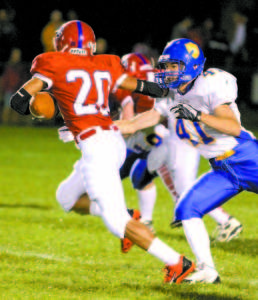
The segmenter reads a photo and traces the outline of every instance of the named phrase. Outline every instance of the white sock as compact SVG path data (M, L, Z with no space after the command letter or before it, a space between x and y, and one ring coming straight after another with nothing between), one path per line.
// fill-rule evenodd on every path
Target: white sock
M167 245L160 240L160 239L156 237L153 241L152 243L147 251L149 253L162 261L166 264L170 265L174 265L178 263L180 259L180 254L175 251Z
M99 206L96 201L90 201L90 206L89 211L90 215L96 216L100 216L101 215L101 211Z
M223 224L227 223L230 216L229 214L224 211L221 207L219 207L215 209L208 213L209 216L214 219L217 223L221 225L222 224Z
M197 260L197 264L205 263L207 265L213 268L215 268L210 249L210 241L209 236L205 227L203 220L199 218L194 218L187 220L183 220L182 222L184 229L185 234L189 244Z
M141 214L141 219L142 221L146 220L150 220L151 222L157 194L156 190L156 186L154 185L152 185L149 189L145 190L138 190L139 205Z

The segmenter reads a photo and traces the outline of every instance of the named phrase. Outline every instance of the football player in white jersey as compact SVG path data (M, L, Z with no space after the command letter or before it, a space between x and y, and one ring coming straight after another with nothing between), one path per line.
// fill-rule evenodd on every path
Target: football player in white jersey
M210 161L211 170L203 175L187 190L181 195L176 207L175 214L176 221L182 221L187 239L197 260L198 270L187 278L187 282L218 283L220 279L212 258L210 248L210 239L201 217L227 201L244 190L258 193L258 142L253 135L241 126L240 115L235 101L237 97L237 84L234 76L220 69L209 69L203 73L205 58L201 48L194 42L188 39L177 39L168 43L159 59L160 71L155 74L157 81L163 89L170 88L167 98L157 99L154 108L128 121L120 121L116 122L123 134L129 134L160 122L162 116L168 117L171 130L175 128L178 137L192 146L197 148L201 155Z
M168 130L161 124L154 127L147 130L139 131L126 139L127 147L127 157L120 171L120 175L122 179L130 175L132 183L138 194L141 214L141 222L151 227L152 225L152 217L156 196L156 188L153 180L158 174L171 195L172 199L176 202L184 190L196 179L199 163L199 152L194 148L181 141L174 132L169 135ZM122 106L122 119L128 119L139 113L143 112L152 108L155 102L153 98L146 96L128 92L123 90L118 90L114 97ZM221 241L229 241L238 234L242 227L239 221L232 217L221 208L217 208L209 213L218 225L216 232L216 240ZM154 81L154 69L149 59L140 53L131 53L124 55L121 59L122 63L128 72L133 76L150 81ZM179 224L172 222L172 227ZM174 161L175 151L177 159Z

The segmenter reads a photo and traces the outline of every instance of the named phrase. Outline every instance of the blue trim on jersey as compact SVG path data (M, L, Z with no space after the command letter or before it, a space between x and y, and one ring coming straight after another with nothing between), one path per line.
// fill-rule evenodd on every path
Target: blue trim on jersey
M236 138L237 142L240 144L242 144L249 140L253 140L255 139L253 135L249 132L245 130L241 130L241 132L239 136L237 137Z
M213 158L209 160L212 167L211 171L204 174L179 200L176 208L175 215L175 220L184 220L192 218L200 218L217 207L218 207L236 195L243 191L249 191L258 194L258 140L254 139L250 133L244 131L238 138L239 144L234 148L235 154L223 160L217 160Z
M82 26L80 21L77 21L78 35L78 44L77 48L82 48L83 39L83 35Z

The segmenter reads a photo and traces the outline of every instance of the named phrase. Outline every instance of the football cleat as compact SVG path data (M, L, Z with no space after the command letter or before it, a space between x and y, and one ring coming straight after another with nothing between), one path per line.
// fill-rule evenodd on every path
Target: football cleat
M197 271L192 274L184 279L183 281L187 283L193 284L196 283L206 283L217 284L221 282L218 272L213 268L210 267L203 263L199 265L198 266Z
M238 237L241 232L242 232L243 228L242 224L236 219L232 217L230 217L227 223L220 225L218 225L216 229L214 235L213 233L214 239L212 240L216 241L221 242L228 242L234 238Z
M167 283L171 284L174 283L178 284L182 282L186 276L193 272L195 270L195 266L193 262L187 259L186 257L182 256L181 256L178 264L170 266L171 265L166 265L164 269L165 275L164 282Z
M128 253L131 248L134 244L132 241L125 237L126 238L121 239L121 251L124 253ZM140 211L139 211L135 209L127 209L128 212L132 218L136 220L140 220L141 216Z

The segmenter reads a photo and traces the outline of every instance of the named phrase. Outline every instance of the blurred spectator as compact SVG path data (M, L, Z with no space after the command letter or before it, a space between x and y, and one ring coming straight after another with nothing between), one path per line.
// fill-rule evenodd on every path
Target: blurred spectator
M106 39L104 38L100 38L102 37L98 38L97 37L96 44L96 54L103 54L107 53L108 47L108 43Z
M17 35L18 37L17 29L13 22L12 23L13 14L11 13L6 9L0 9L0 61L3 65L8 60L12 47L17 46ZM0 73L1 75L2 69L2 68L1 68Z
M79 18L77 12L74 10L70 9L70 11L69 9L66 15L67 17L67 21L76 20L80 19Z
M211 39L213 35L213 31L214 23L212 19L213 18L208 17L202 21L198 23L192 23L192 26L188 28L187 32L185 33L185 37L186 37L194 41L198 44L200 45L200 46L206 54L206 49L208 46L209 42Z
M188 31L193 27L194 23L194 21L192 17L190 16L186 16L185 18L178 23L173 26L170 38L171 40L179 38L188 38Z
M9 59L6 63L4 69L2 76L0 78L0 97L2 100L3 111L2 112L2 123L17 123L19 119L19 115L14 111L10 108L9 103L10 98L13 93L29 78L29 70L25 63L22 60L22 54L21 49L17 48L12 48Z
M199 44L206 54L206 60L205 67L206 69L211 67L224 68L226 64L227 58L230 54L229 47L225 37L218 28L215 28L215 24L214 19L208 16L198 24L194 25L193 27L189 29L188 34L188 38L193 40Z
M53 10L50 15L50 19L48 23L46 24L41 33L41 42L43 47L43 51L46 52L55 51L53 43L53 38L55 35L55 33L60 26L64 23L63 16L62 12L58 10Z
M231 15L231 26L227 28L227 38L229 46L229 48L232 54L232 57L233 63L245 62L247 61L248 57L247 48L246 50L245 46L247 35L247 25L248 17L243 14L239 11L233 11Z
M247 46L247 35L248 13L241 9L237 7L232 10L228 15L228 17L225 28L225 35L229 46L230 54L227 58L226 65L225 69L234 74L238 79L238 102L243 103L249 101L250 97L250 88L245 88L250 86L251 78L252 77L251 73L252 73L251 69L253 66L253 62L249 60L249 52Z

